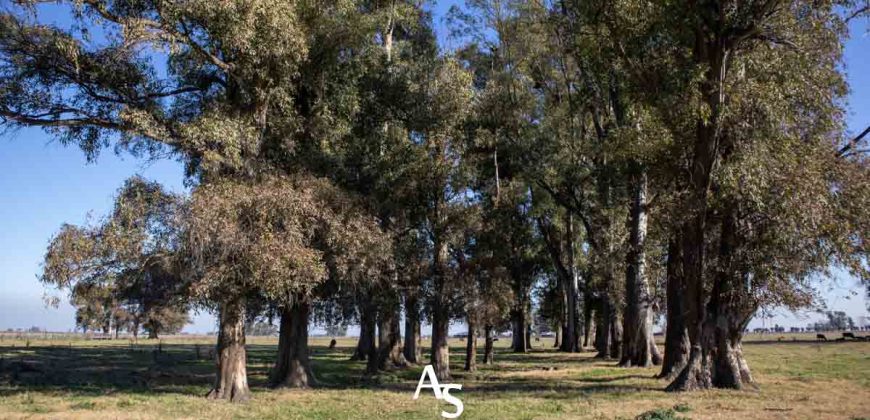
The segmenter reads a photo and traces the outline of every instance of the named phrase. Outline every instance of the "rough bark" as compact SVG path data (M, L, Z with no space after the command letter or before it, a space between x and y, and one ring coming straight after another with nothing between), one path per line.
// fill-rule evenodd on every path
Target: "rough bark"
M464 369L466 371L472 372L477 370L477 365L476 361L477 353L477 337L476 326L471 318L467 319L468 330L468 334L466 346L466 357Z
M245 318L245 308L243 300L223 304L220 311L219 332L217 347L217 373L214 387L206 396L211 399L222 399L234 402L241 402L250 399L250 392L247 380L244 322Z
M449 320L445 309L439 308L432 308L438 310L433 310L432 341L430 360L436 375L441 380L451 380L449 364L449 355L448 336Z
M559 329L559 343L558 347L560 351L571 352L579 351L580 316L579 305L580 301L578 281L574 258L574 236L572 216L569 212L566 219L564 238L552 224L544 218L539 219L539 226L544 236L545 242L558 277L562 303L562 311Z
M592 299L587 295L584 300L583 317L584 321L583 322L584 327L583 334L584 335L582 347L589 347L589 342L591 334L595 328L593 321L593 310Z
M669 240L666 273L667 278L666 295L666 324L664 357L659 378L673 379L684 367L689 359L690 343L683 314L682 279L679 252L680 248L678 239Z
M726 388L733 389L754 388L755 386L749 367L742 353L742 333L752 316L754 309L744 312L715 298L708 307L711 311L704 323L701 344L696 352L694 347L686 366L666 389L668 391L688 391L712 388Z
M561 345L562 341L561 342L562 332L563 327L560 322L560 326L558 326L555 330L555 336L554 343L553 347L556 348L561 349Z
M523 353L528 351L529 347L527 337L527 329L525 306L521 304L514 307L511 311L512 333L512 343L511 347L513 352Z
M354 361L366 361L369 355L376 351L375 347L376 323L376 314L374 306L369 299L364 298L360 305L360 334L357 346L351 358Z
M611 336L612 331L611 324L611 307L609 298L605 296L599 300L599 309L596 313L595 344L595 348L597 351L596 358L610 358Z
M436 239L433 263L433 281L435 289L432 304L432 338L430 360L437 378L442 381L451 379L449 360L448 332L449 328L449 298L446 283L446 268L447 248L445 243ZM435 237L440 239L440 234Z
M733 260L735 250L739 245L737 233L737 220L736 209L727 206L723 216L719 252L719 266L713 284L709 299L702 313L705 317L701 327L700 339L692 343L692 349L687 365L667 388L668 391L688 391L715 387L737 389L755 386L747 362L743 357L741 344L743 331L757 308L743 290L743 285L747 275L737 267Z
M421 351L421 327L419 301L416 296L410 294L406 297L405 310L405 333L403 351L406 361L410 363L417 364L422 362Z
M494 363L494 357L493 350L494 346L493 327L490 325L486 325L484 329L485 339L485 344L483 362L484 365L490 365Z
M703 287L703 259L705 215L693 215L683 231L684 235L681 252L684 276L683 289L684 314L686 327L691 346L688 361L681 371L666 389L672 391L685 391L710 388L712 384L709 369L709 355L703 350L703 323L706 315L704 306L705 298ZM706 213L706 202L703 203L700 213Z
M296 299L293 304L282 310L279 334L278 355L276 363L270 375L270 386L275 387L306 388L316 385L316 380L311 367L308 344L308 325L310 309L310 304L302 299Z
M398 312L401 308L397 307L385 309L382 313L379 324L379 344L378 369L383 370L394 368L404 368L409 365L403 354L400 327L400 316Z
M622 348L622 325L619 318L619 314L615 306L611 304L611 316L610 325L611 329L609 342L610 346L609 353L610 358L618 359L622 353L621 346Z
M579 282L577 270L575 262L575 237L573 225L573 216L569 214L567 220L566 236L567 270L566 282L567 304L567 327L566 331L567 335L564 339L564 349L568 352L577 352L580 350L579 341L580 328L582 323L579 320L580 316L580 299Z
M632 197L630 207L629 247L626 258L626 271L625 290L626 302L623 319L622 355L619 365L625 367L649 367L655 362L661 362L652 334L653 310L649 282L646 275L645 256L645 243L647 227L646 197L647 193L647 179L645 171L635 162L629 181Z
M718 35L708 36L705 29L699 24L694 28L695 42L693 49L693 60L706 68L703 77L698 85L701 99L708 108L709 114L697 120L688 181L689 190L685 202L686 219L681 228L681 254L682 258L684 315L691 348L688 363L666 389L676 391L683 391L708 388L713 385L710 370L709 352L704 349L711 344L705 342L705 325L707 318L705 303L707 301L704 286L705 253L708 204L707 194L710 189L712 169L718 158L720 145L719 124L720 110L724 97L721 91L730 41Z

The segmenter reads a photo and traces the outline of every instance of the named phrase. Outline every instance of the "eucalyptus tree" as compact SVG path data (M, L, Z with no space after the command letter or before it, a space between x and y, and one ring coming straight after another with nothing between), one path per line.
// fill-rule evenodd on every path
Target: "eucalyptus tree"
M238 314L232 323L222 322L218 346L220 352L218 376L214 391L220 397L234 400L247 398L244 339L245 301L257 295L265 296L268 301L278 303L282 310L278 359L269 379L274 386L307 387L315 383L307 348L308 323L312 299L327 281L362 282L378 274L383 268L386 243L375 220L360 210L354 199L324 180L301 175L293 177L270 177L250 182L224 181L203 185L194 192L184 244L198 276L193 288L198 297L207 302L219 302L222 313Z
M77 324L92 328L96 327L108 333L114 321L117 328L123 319L126 329L138 332L140 325L147 330L150 338L157 338L161 332L177 332L187 321L187 288L189 284L180 267L178 244L184 201L183 197L166 191L158 184L133 176L119 189L111 214L98 224L81 226L64 225L52 239L47 250L40 279L45 284L70 292L72 302L77 308Z
M581 295L579 280L580 266L578 260L582 253L576 245L578 242L572 215L560 206L552 206L552 200L544 194L538 194L536 214L537 228L542 236L558 281L558 287L554 289L547 289L542 297L542 307L550 320L558 320L557 346L561 351L578 352L581 348L580 338L584 328L590 328L580 319ZM551 294L556 291L558 296Z
M469 105L472 97L471 76L454 58L444 57L423 64L423 71L413 89L422 99L415 112L418 117L409 131L409 136L415 146L415 159L413 163L413 186L423 211L425 231L430 244L431 283L427 289L427 304L432 325L432 342L430 361L439 379L450 379L449 361L448 330L451 314L454 310L451 297L457 290L455 271L450 265L450 247L455 245L461 232L459 228L471 204L467 189L468 183L467 167L462 159L465 143L463 128L469 113Z
M429 261L425 258L426 254L425 238L419 230L415 229L405 236L405 240L399 245L401 250L400 254L403 267L404 306L405 322L403 346L403 353L406 361L413 364L419 364L423 362L422 354L423 284L431 271Z
M368 354L380 353L368 368L370 374L388 366L404 366L408 360L419 362L417 345L406 346L408 351L403 353L399 324L403 299L413 337L415 330L417 339L408 344L416 344L419 339L421 272L402 268L415 266L420 253L413 248L426 245L417 241L426 218L415 183L415 167L423 155L414 133L427 110L419 105L425 103L427 93L416 85L424 79L438 53L430 16L418 3L403 1L366 1L359 4L375 43L361 50L354 87L357 111L348 132L333 146L335 160L327 167L339 184L366 196L366 204L381 222L381 227L393 237L394 269L388 277L360 293L358 307L361 331L360 341L353 358L359 360L369 359ZM379 351L376 341L382 341Z
M620 163L617 158L623 147L623 136L630 127L622 77L608 48L607 31L600 13L605 4L567 2L529 5L522 10L527 32L522 39L533 45L546 45L546 48L529 48L528 76L539 104L540 114L536 144L531 153L530 174L539 191L571 215L557 218L567 241L561 258L563 270L556 270L562 278L568 307L564 343L566 351L576 351L580 324L581 302L596 309L596 345L600 357L618 356L619 350L619 278L616 274L622 265L624 226L618 221L625 220L626 209L620 205L625 186L620 177ZM581 285L575 249L585 249L588 253L588 266ZM557 250L551 234L549 250Z
M75 321L76 328L80 328L85 335L90 331L101 331L105 334L110 332L113 321L113 312L120 310L120 306L114 297L110 285L91 281L74 284L70 291L70 303L76 308Z
M743 325L754 312L752 299L738 299L737 289L751 295L767 288L752 282L766 278L802 279L805 272L793 271L786 267L749 265L737 270L741 247L734 243L758 222L740 222L748 208L743 197L726 187L730 184L761 182L773 173L766 171L752 172L737 182L725 174L744 163L744 158L769 159L763 151L796 141L831 149L828 156L837 155L834 145L841 136L839 99L845 91L839 68L843 26L834 3L819 3L811 6L802 2L768 1L736 3L718 1L693 3L689 7L666 5L661 15L665 26L657 47L673 71L666 81L673 88L660 97L661 114L674 120L671 130L689 165L677 183L681 197L678 209L684 216L677 226L684 309L691 349L687 364L668 389L685 390L713 387L739 387L752 382L738 348ZM827 234L816 229L806 229L800 234L815 238L815 246L802 250L813 253L827 247ZM787 194L822 194L823 189L813 189L793 180L795 186L782 190L781 203L788 203ZM781 193L769 183L756 197ZM828 256L851 260L848 247ZM718 233L716 252L706 252ZM779 237L786 239L793 234L786 229ZM772 295L789 296L780 289ZM806 182L820 182L818 177Z
M348 131L355 107L356 56L348 52L364 50L373 38L365 15L355 2L290 2L273 0L213 2L207 1L181 2L168 1L88 0L59 2L74 18L75 24L66 29L41 22L41 1L23 2L4 11L0 17L0 116L4 127L40 126L65 144L80 146L91 159L112 142L119 149L158 156L173 155L184 161L193 180L207 184L229 178L241 180L255 178L260 173L276 171L294 173L308 169L321 174L331 165L330 145ZM222 329L231 335L219 337L220 347L239 346L239 332L233 330L243 317L243 308L234 302L212 302L229 312L220 314ZM225 388L221 380L214 396L229 399L247 396L247 384L233 376L236 387ZM221 352L221 367L239 363L232 352ZM100 27L99 36L91 36L88 27Z
M455 34L466 43L458 54L474 74L474 85L478 93L474 116L469 129L472 133L472 141L466 158L474 168L474 188L479 196L483 222L480 241L485 245L492 268L498 267L505 272L515 301L511 310L514 351L525 352L529 347L527 327L531 313L531 288L544 269L542 238L535 226L533 189L537 173L535 167L538 162L528 158L538 146L539 127L542 116L541 102L535 89L534 62L537 57L531 52L540 39L529 28L528 22L522 18L524 4L483 1L469 1L465 10L454 8L450 15Z

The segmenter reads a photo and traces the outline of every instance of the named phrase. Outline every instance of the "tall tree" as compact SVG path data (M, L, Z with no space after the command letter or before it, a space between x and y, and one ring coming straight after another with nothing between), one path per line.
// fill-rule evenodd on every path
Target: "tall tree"
M140 326L147 330L150 338L157 338L161 332L175 333L187 322L189 281L183 277L178 249L178 241L184 208L184 200L181 196L167 192L159 184L136 177L127 180L116 196L112 213L95 226L64 225L51 242L46 253L41 280L45 284L70 291L73 303L78 307L77 323L92 329L99 329L108 334L114 321L118 328L121 318L130 317L124 323L128 329L138 331Z
M219 359L219 373L213 393L223 398L234 399L247 397L244 338L245 301L262 296L281 307L281 321L278 359L269 379L274 386L305 387L315 384L308 353L307 332L312 299L327 281L362 282L382 270L386 246L376 222L359 209L354 200L325 180L301 176L296 177L271 177L248 183L225 181L202 186L194 192L184 245L198 276L194 289L199 297L222 306L223 313L238 314L229 319L222 318L218 350L224 354Z

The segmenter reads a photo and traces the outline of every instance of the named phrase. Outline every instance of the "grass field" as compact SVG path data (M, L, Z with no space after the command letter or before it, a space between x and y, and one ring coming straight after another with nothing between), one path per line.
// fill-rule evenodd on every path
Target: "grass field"
M237 405L203 399L213 378L213 361L208 358L213 338L167 339L159 343L141 340L136 345L128 341L2 340L0 348L0 418L105 418L158 419L176 418L329 419L439 419L442 408L452 412L453 407L434 398L430 391L415 401L412 396L421 372L420 367L384 374L374 380L363 380L363 363L348 361L354 339L342 339L335 350L327 350L328 339L312 338L313 362L320 386L310 390L269 390L264 383L276 351L276 339L249 339L249 378L255 398L249 403ZM769 418L794 419L847 419L870 418L870 342L832 342L819 344L799 339L807 337L786 335L786 341L776 341L776 336L750 337L744 347L759 388L751 391L716 391L676 394L662 392L666 382L652 378L658 369L621 369L612 361L594 360L591 353L571 355L548 351L552 342L535 342L537 349L529 354L513 354L504 349L507 340L499 341L495 366L483 366L473 375L461 371L464 355L462 339L451 339L453 382L463 384L463 390L455 393L465 404L463 419L588 419L635 418L645 412L649 418L736 419Z

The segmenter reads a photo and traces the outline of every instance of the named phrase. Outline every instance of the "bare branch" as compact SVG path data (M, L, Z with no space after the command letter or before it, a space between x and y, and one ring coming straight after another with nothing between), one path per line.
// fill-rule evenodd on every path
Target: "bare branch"
M870 133L870 125L864 131L857 136L851 140L838 151L837 157L841 157L845 155L854 147L866 136Z

